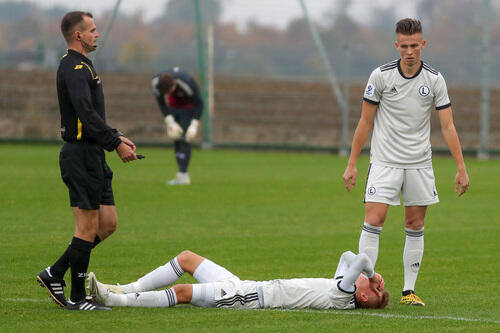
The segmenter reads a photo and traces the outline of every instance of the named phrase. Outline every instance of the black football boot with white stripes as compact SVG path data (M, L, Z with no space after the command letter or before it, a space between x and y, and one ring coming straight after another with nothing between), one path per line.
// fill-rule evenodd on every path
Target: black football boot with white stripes
M67 302L67 304L66 308L69 310L90 311L97 310L102 310L111 311L111 308L103 306L102 306L94 302L91 296L87 296L86 298L78 302L73 302L69 299Z
M67 303L64 293L64 288L66 285L64 280L53 276L50 272L50 267L46 268L37 275L37 281L40 283L41 287L47 288L50 294L50 296L58 305L62 307L66 307Z

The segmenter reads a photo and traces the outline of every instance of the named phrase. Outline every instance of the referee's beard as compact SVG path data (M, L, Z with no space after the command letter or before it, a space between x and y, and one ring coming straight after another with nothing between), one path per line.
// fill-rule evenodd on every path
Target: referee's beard
M89 44L84 41L80 39L80 43L82 47L82 49L86 51L88 53L95 51L97 48L97 41L95 45L93 45Z

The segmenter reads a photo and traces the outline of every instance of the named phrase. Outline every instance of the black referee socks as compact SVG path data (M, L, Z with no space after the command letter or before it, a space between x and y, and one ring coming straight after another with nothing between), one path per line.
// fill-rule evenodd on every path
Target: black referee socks
M90 254L93 247L94 243L83 240L79 238L73 237L69 249L69 261L71 269L71 301L77 302L85 298L86 294L85 287L85 280L90 258Z

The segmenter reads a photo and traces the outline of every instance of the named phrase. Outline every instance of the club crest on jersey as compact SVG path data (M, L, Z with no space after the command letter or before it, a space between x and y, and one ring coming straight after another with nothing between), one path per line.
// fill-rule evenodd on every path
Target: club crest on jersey
M375 187L371 186L372 187L369 187L367 191L368 195L373 196L376 192L376 191Z
M365 94L367 96L372 97L374 95L375 91L375 86L373 84L369 83L368 83L366 87Z
M429 95L430 91L429 87L428 87L424 85L420 87L419 90L420 95L425 97L425 96Z

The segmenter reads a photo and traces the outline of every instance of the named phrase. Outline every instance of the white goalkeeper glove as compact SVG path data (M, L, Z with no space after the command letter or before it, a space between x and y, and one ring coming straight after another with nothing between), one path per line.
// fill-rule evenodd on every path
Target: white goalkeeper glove
M185 137L187 142L191 142L196 136L198 129L199 124L199 120L195 119L192 119L190 124L186 132L186 133Z
M172 115L169 115L165 117L165 121L167 128L167 136L173 140L177 140L181 138L183 133L183 130L179 124L177 123Z

